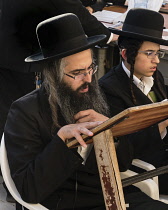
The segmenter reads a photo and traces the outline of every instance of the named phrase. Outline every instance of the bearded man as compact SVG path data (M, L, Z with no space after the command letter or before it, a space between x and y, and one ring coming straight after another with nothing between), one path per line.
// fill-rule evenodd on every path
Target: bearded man
M81 134L92 136L94 134L89 130L101 123L100 121L96 122L75 123L74 116L77 112L90 108L96 110L104 120L108 119L101 114L107 115L108 109L99 90L97 80L95 75L97 67L94 61L92 52L90 48L105 39L106 35L99 35L87 38L86 37L78 18L73 14L64 14L44 21L37 26L37 35L42 52L31 56L26 59L27 62L41 62L43 66L44 80L42 87L19 99L13 103L10 111L5 129L5 140L11 172L14 181L19 192L24 200L31 203L41 203L49 209L97 209L97 207L104 208L104 201L94 151L92 145L88 146L82 139ZM79 141L80 145L77 149L70 149L65 145L66 139L74 137Z

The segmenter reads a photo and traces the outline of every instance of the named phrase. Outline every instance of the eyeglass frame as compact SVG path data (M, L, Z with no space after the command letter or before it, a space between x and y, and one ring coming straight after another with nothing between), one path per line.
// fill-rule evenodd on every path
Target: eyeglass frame
M92 75L93 75L97 72L98 68L98 64L97 66L93 61L92 64L87 68L88 72L86 72L79 74L75 76L70 75L66 73L63 74L69 77L74 79L75 80L77 76L82 75L86 76L88 73L90 76L90 72L93 71ZM80 72L80 71L87 70L85 69L78 69L80 70L76 70ZM76 71L74 70L73 70L71 71ZM80 79L81 80L84 78Z
M147 56L147 58L152 59L156 58L156 55L160 59L160 58L163 58L165 56L165 51L160 51L160 50L156 52L156 51L153 50L146 50L146 51L138 51L138 53L142 53L145 54ZM152 54L153 54L153 57L150 58L149 56L152 56ZM159 53L161 53L161 56L159 56ZM148 54L151 53L151 55ZM153 53L155 53L154 55Z

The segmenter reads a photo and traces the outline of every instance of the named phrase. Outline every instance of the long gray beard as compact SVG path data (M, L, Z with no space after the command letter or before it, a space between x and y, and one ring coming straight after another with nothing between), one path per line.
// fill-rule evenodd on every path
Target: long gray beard
M80 111L86 110L88 109L92 109L101 114L108 116L109 111L108 108L107 103L106 103L97 83L97 81L93 78L92 84L88 84L90 90L86 93L79 93L78 91L74 91L68 86L64 83L62 81L59 85L57 84L58 105L60 106L61 112L65 119L67 123L67 124L74 123L75 123L74 116L76 114Z

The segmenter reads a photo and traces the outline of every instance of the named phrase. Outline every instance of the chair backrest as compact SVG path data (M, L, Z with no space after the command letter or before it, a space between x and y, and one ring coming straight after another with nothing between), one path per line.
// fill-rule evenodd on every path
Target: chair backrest
M4 134L1 141L0 154L0 160L2 175L5 183L9 191L15 200L23 206L27 208L27 209L34 210L46 210L48 209L40 204L31 204L23 201L18 191L17 190L15 185L11 177L10 170L7 157L5 145L4 138Z
M149 179L133 184L133 185L137 187L143 192L152 198L156 200L159 200L167 204L168 204L168 195L165 195L159 194L159 190L158 177L154 177L150 179ZM146 162L139 159L134 159L131 164L137 167L145 170L148 171L155 169L155 167L151 164ZM121 178L124 179L133 176L137 175L137 173L133 171L129 170L128 170L124 172L121 172Z
M146 194L150 197L156 200L159 200L159 194L158 185L152 180L154 179L146 179L148 180L144 180L140 182L133 184L135 186L140 189L140 190ZM122 172L120 173L121 177L121 179L129 178L129 177L138 175L139 174L135 172L130 170L126 170L128 171Z
M155 167L150 163L148 163L139 159L134 159L132 163L132 165L133 165L140 168L145 170L148 171L155 169ZM159 194L159 200L167 204L168 204L168 195ZM158 188L158 193L159 191L158 177L159 176L155 177L152 178L155 183L157 184ZM150 185L147 186L152 190L153 184L152 186Z

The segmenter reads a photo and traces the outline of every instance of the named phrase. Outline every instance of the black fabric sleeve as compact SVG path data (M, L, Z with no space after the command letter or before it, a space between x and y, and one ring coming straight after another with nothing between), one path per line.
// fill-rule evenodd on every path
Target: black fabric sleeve
M5 129L5 141L9 163L10 168L12 177L21 196L25 201L32 203L39 203L47 198L46 197L59 188L70 176L79 165L82 161L79 157L74 154L57 135L50 139L46 140L42 133L41 128L40 129L42 121L41 121L37 111L35 108L30 107L26 104L19 101L13 104L9 113Z

